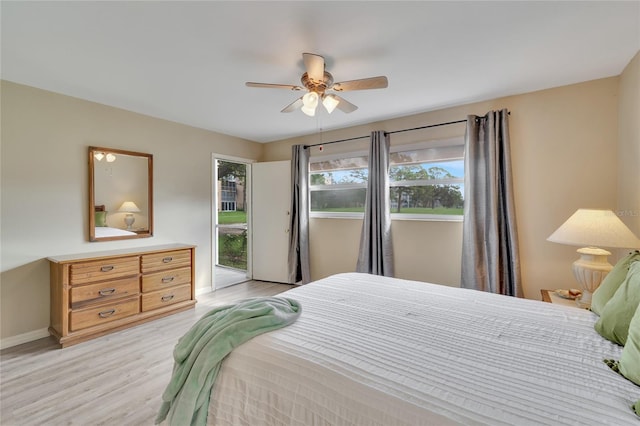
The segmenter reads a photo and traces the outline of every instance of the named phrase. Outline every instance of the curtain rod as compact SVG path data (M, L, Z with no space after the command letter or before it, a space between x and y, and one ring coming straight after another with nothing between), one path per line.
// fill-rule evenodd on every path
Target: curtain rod
M466 123L468 119L462 119L464 120L459 120L429 125L418 127L386 132L386 134L392 134L423 129L448 125L462 123ZM361 139L370 138L370 134L365 136L362 136L333 141L308 145L304 145L304 148L327 145L331 144L344 142ZM508 115L510 115L510 111L507 111Z
M429 125L414 128L385 132L387 134L391 134L403 132L423 129L453 124L466 122L468 120L460 120L448 122ZM307 145L304 145L304 148L326 145L344 142L361 139L370 138L370 134L365 136L362 136L345 139L327 142Z

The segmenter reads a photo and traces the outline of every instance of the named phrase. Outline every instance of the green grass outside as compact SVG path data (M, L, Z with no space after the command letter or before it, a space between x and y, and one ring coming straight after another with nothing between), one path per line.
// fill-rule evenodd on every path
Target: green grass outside
M219 265L231 267L242 270L247 270L247 254L246 233L244 234L235 235L229 234L223 234L219 235L218 240L219 253L218 254L218 263Z
M218 224L228 224L245 223L247 222L246 218L247 216L245 211L227 211L223 212L218 212Z

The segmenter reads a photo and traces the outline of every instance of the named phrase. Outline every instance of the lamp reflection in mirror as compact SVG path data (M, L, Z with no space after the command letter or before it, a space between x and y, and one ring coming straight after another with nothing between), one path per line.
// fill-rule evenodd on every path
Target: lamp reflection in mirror
M126 213L124 221L127 226L126 230L132 230L132 226L135 221L133 214L141 211L133 201L125 201L118 210L120 212L124 212Z
M612 253L599 247L620 248L640 248L640 241L611 210L579 209L546 240L557 243L582 247L576 251L580 254L580 258L573 263L573 274L582 291L582 295L576 301L579 307L590 308L592 294L598 287L604 278L613 267L606 258Z

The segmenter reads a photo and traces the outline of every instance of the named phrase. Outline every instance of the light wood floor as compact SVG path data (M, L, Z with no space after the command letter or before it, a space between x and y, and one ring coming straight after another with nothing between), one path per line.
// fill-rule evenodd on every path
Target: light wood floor
M0 422L1 426L46 425L152 425L161 403L161 395L170 378L173 365L172 351L178 339L205 313L213 307L250 297L275 295L291 288L290 285L251 281L197 297L197 308L60 350L55 342L47 338L0 351Z

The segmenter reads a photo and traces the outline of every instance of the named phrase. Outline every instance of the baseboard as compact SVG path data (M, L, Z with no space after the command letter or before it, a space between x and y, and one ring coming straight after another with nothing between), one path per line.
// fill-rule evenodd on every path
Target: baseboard
M26 343L43 338L48 337L49 333L47 328L45 328L40 330L36 330L18 335L9 337L8 338L0 339L0 349L4 349Z
M213 290L211 288L205 287L203 288L197 288L195 294L197 295L195 296L212 293Z

